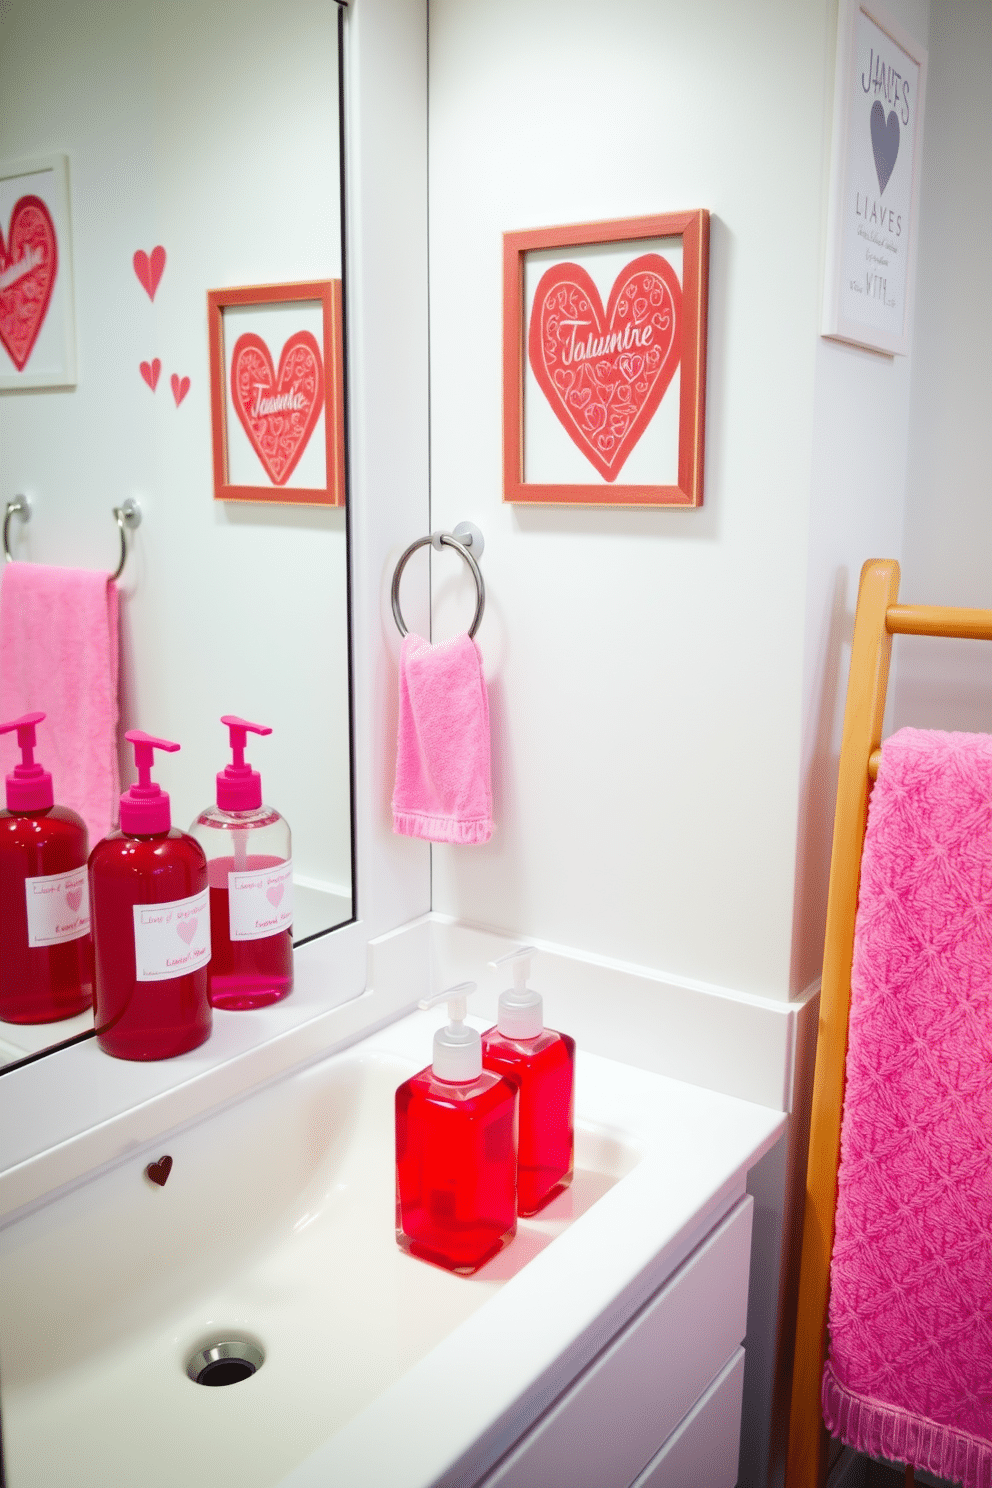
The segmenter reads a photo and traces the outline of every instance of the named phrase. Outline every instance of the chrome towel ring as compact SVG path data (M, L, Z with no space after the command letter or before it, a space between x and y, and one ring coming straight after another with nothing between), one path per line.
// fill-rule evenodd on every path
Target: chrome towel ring
M475 554L481 556L484 546L484 539L480 530L469 523L464 522L457 525L453 533L437 532L415 540L401 555L394 572L391 588L391 602L393 615L401 636L409 634L400 609L399 591L402 574L409 559L419 548L431 544L439 551L444 547L453 548L464 558L472 573L477 589L477 602L474 617L468 633L473 639L482 620L485 606L485 585Z
M118 526L120 541L120 558L117 567L111 576L115 581L121 577L127 558L127 548L126 529L134 530L141 524L142 516L140 505L135 498L129 497L120 506L111 509ZM3 527L3 548L6 563L14 560L10 548L10 521L16 514L24 523L30 520L32 508L30 500L27 496L19 495L6 503Z

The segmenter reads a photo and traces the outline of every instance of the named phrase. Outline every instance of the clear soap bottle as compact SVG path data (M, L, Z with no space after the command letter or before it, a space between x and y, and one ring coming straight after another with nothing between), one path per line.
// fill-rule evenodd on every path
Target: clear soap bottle
M0 812L0 1019L19 1024L47 1023L74 1017L92 1005L92 958L87 871L87 827L76 811L54 804L53 776L34 760L36 726L47 717L44 712L33 712L0 726L0 734L15 731L23 759L6 778L6 810Z
M467 982L420 1003L422 1009L447 1000L450 1023L434 1035L433 1063L402 1084L396 1091L396 1239L403 1251L461 1275L472 1274L509 1244L516 1232L517 1095L515 1088L498 1074L483 1069L479 1032L464 1025L467 995L476 985Z
M171 825L170 797L150 778L155 748L174 753L181 746L134 730L124 736L133 745L139 780L120 798L120 827L96 844L88 860L95 970L94 993L97 1038L102 1050L120 1059L146 1061L175 1057L202 1044L211 1033L212 1017L208 996L207 970L210 959L210 931L206 861L200 845L188 834Z
M543 1026L543 997L527 985L534 948L527 945L489 964L494 967L512 963L514 985L500 994L497 1024L482 1036L483 1065L514 1083L519 1091L518 1213L528 1217L544 1207L572 1182L574 1158L574 1078L575 1044L572 1038Z
M270 735L271 728L226 714L220 720L229 730L233 761L216 776L216 805L203 809L189 829L204 849L208 864L213 955L210 967L210 1000L213 1007L228 1010L249 1010L272 1004L288 996L293 986L293 895L291 829L277 810L263 804L261 776L244 761L247 734Z

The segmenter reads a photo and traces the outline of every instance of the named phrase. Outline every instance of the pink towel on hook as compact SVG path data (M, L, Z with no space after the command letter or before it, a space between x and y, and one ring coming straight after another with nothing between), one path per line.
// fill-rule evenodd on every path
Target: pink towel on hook
M7 721L28 711L42 710L48 715L38 730L37 757L52 774L55 801L80 813L87 825L91 849L117 821L119 794L117 743L118 697L118 591L108 573L15 562L5 565L0 586L0 718ZM6 775L20 759L14 735L0 737L0 770Z
M396 779L393 800L394 831L436 842L467 844L487 842L492 835L489 712L480 649L467 633L435 647L418 635L408 633L402 643L399 678L399 716Z
M905 729L886 741L870 807L863 855L851 988L850 1024L829 1312L830 1341L822 1392L824 1418L830 1431L857 1450L919 1467L972 1488L992 1486L992 737Z

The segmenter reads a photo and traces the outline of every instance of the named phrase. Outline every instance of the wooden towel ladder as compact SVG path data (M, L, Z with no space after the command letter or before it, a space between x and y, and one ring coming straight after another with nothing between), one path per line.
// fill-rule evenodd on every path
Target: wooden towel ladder
M871 783L877 775L893 633L992 640L992 610L898 605L900 570L896 560L868 560L861 570L838 778L819 1013L819 1028L813 1089L786 1478L786 1488L824 1488L827 1464L827 1434L822 1422L820 1395L825 1356L830 1257L833 1243L852 962L860 868ZM906 1484L914 1482L912 1467L906 1467Z

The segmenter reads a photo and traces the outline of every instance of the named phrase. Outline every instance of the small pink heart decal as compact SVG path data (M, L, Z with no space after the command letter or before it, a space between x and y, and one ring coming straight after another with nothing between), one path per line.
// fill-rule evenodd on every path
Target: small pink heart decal
M67 890L65 896L68 907L73 911L79 910L82 898L82 887L75 888Z
M187 375L181 378L174 372L171 377L171 386L177 409L190 389L190 379Z
M285 885L280 883L268 888L266 896L269 902L275 907L279 904L284 896Z
M142 361L139 365L140 374L150 388L154 392L157 386L161 369L161 362L159 358L155 358L152 362Z
M181 939L189 946L196 932L198 921L198 917L194 917L190 920L184 921L177 926L178 933Z
M151 1182L159 1186L164 1186L170 1174L173 1164L173 1158L169 1155L165 1155L160 1161L149 1164L144 1171Z
M158 245L152 249L150 256L142 250L136 251L133 257L133 265L136 276L148 294L150 299L154 300L155 294L165 268L166 260L166 251L163 246Z

